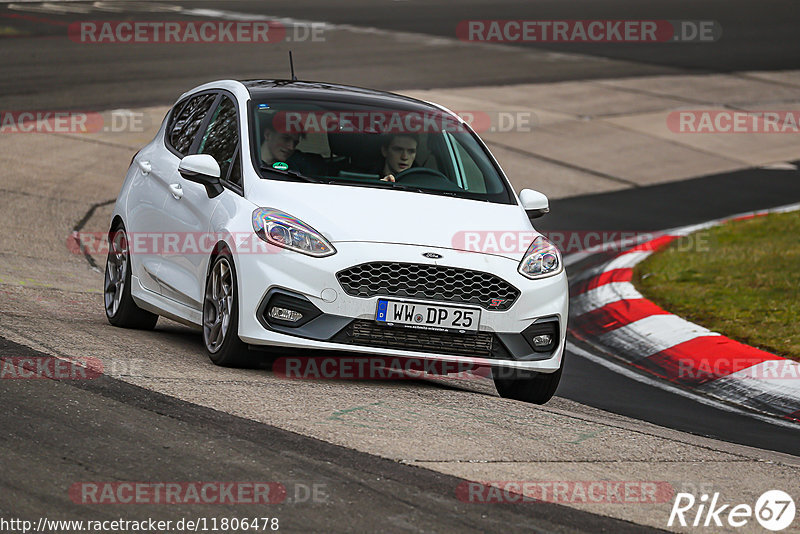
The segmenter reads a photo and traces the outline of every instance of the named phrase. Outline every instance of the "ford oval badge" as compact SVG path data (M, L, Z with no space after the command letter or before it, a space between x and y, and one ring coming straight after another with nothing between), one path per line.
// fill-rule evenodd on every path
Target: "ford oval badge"
M443 256L439 254L430 252L427 252L422 254L425 257L431 259L441 259Z

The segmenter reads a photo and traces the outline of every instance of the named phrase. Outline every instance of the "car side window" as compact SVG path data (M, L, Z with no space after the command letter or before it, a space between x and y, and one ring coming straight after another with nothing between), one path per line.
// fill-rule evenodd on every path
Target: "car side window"
M198 154L210 154L220 164L221 178L237 185L241 185L241 171L238 158L239 135L236 106L228 96L223 95L204 134L198 149Z
M183 155L187 155L198 130L210 108L216 98L216 94L207 94L199 95L190 99L171 121L167 134L169 144L176 150Z
M473 156L480 148L471 137L464 135L456 136L446 132L443 137L447 148L451 153L451 159L454 163L454 170L457 184L463 189L471 192L496 194L502 191L502 184L498 181L497 176L492 170L486 167L488 161Z
M234 154L233 162L230 173L228 179L233 184L240 186L242 185L242 178L240 162L240 150L237 150L235 156Z

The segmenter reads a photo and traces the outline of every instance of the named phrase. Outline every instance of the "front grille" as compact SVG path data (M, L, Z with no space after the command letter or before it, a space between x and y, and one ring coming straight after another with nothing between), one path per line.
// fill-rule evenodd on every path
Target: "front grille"
M486 309L503 311L510 308L521 293L517 288L495 275L483 272L443 266L392 262L372 262L351 267L337 273L337 278L344 291L349 295L358 297L393 296L463 303L477 305ZM499 304L492 307L492 301Z
M329 341L348 344L435 353L445 355L454 355L501 359L511 359L510 353L492 332L480 332L469 334L430 331L411 328L384 326L368 320L355 320Z

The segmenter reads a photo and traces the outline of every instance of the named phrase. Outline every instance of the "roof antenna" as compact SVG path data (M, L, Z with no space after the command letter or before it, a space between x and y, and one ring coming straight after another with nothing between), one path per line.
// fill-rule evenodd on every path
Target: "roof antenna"
M292 52L293 51L289 50L289 56L291 75L291 80L296 82L297 78L296 76L295 76L293 63Z

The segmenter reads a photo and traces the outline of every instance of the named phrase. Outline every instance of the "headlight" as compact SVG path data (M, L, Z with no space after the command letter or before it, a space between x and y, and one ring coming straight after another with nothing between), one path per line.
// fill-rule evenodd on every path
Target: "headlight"
M323 257L335 254L336 250L321 234L307 224L288 214L272 208L258 208L253 212L252 220L254 231L263 240L271 244L315 257Z
M552 243L543 236L538 236L531 244L527 250L519 266L518 271L523 275L532 279L548 277L560 273L563 269L563 265L560 252Z

